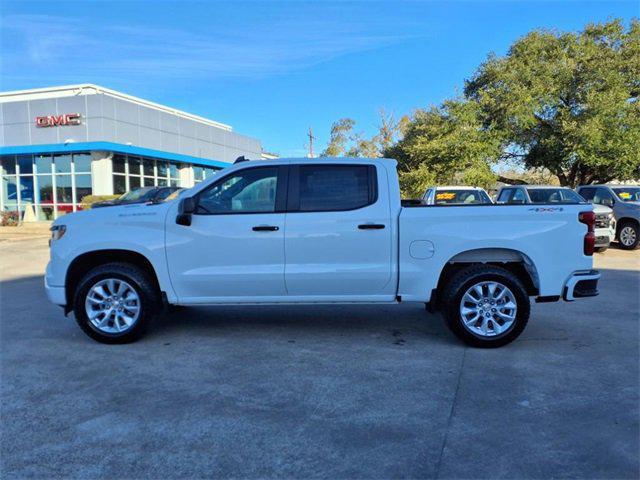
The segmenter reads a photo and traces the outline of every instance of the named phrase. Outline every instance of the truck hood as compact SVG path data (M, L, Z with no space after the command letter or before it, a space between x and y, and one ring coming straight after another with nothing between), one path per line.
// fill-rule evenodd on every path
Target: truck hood
M594 213L599 214L607 213L612 213L613 211L611 208L604 205L598 204L593 204L594 212Z
M154 204L134 204L111 206L107 208L102 208L90 209L68 214L58 218L54 221L53 225L75 225L90 226L93 228L113 228L119 225L147 223L164 223L166 213L172 203L170 202Z

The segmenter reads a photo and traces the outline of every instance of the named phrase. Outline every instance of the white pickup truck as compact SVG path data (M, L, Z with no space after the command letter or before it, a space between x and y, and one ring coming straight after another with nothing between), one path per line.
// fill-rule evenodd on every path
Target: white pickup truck
M167 305L256 304L379 303L422 302L431 310L441 310L449 328L462 340L476 347L497 347L515 340L525 328L530 314L530 296L539 301L569 300L597 295L598 272L592 269L594 213L591 204L535 205L493 205L427 206L419 202L401 202L395 161L387 159L330 159L323 158L241 162L229 167L170 202L117 206L75 213L59 218L52 227L51 258L46 270L45 287L50 301L74 312L79 325L90 337L105 343L125 343L139 338L154 317Z

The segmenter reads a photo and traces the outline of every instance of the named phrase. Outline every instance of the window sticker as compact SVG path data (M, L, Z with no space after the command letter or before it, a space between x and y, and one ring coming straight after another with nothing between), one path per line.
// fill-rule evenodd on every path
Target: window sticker
M619 195L621 199L627 200L631 199L631 194L628 192L620 192Z
M444 192L440 193L437 193L436 196L436 200L451 200L455 198L455 193L453 192Z

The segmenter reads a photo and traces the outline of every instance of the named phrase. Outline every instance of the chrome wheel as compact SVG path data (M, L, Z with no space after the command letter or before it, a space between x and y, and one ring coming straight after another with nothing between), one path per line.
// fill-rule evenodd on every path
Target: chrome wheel
M121 333L130 329L139 318L141 305L140 298L135 289L128 283L122 279L109 278L98 282L88 291L85 302L85 310L88 318L92 325L103 333Z
M625 246L630 246L634 244L636 240L637 235L635 229L631 226L624 226L620 231L619 238L621 243Z
M492 337L504 333L512 326L516 319L517 307L515 296L509 288L499 282L491 281L484 281L471 286L463 295L460 304L460 313L463 324L467 330L478 336L485 337Z

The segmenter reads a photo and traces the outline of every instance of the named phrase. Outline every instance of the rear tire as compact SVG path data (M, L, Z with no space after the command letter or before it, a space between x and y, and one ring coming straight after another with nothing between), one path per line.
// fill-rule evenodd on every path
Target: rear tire
M595 247L594 250L597 253L601 253L605 252L608 248L609 247Z
M618 233L618 241L621 248L627 250L632 250L637 248L640 244L640 232L637 224L633 222L624 220L619 224Z
M526 327L530 313L530 303L528 294L522 282L511 272L503 268L487 265L473 265L458 272L448 283L443 292L443 313L447 325L456 336L468 345L481 348L495 348L508 344L517 338Z
M160 296L154 283L145 271L134 265L126 263L110 263L96 267L88 272L79 282L74 295L73 309L77 323L86 334L98 342L109 344L123 344L138 340L145 332L148 326L161 310Z

